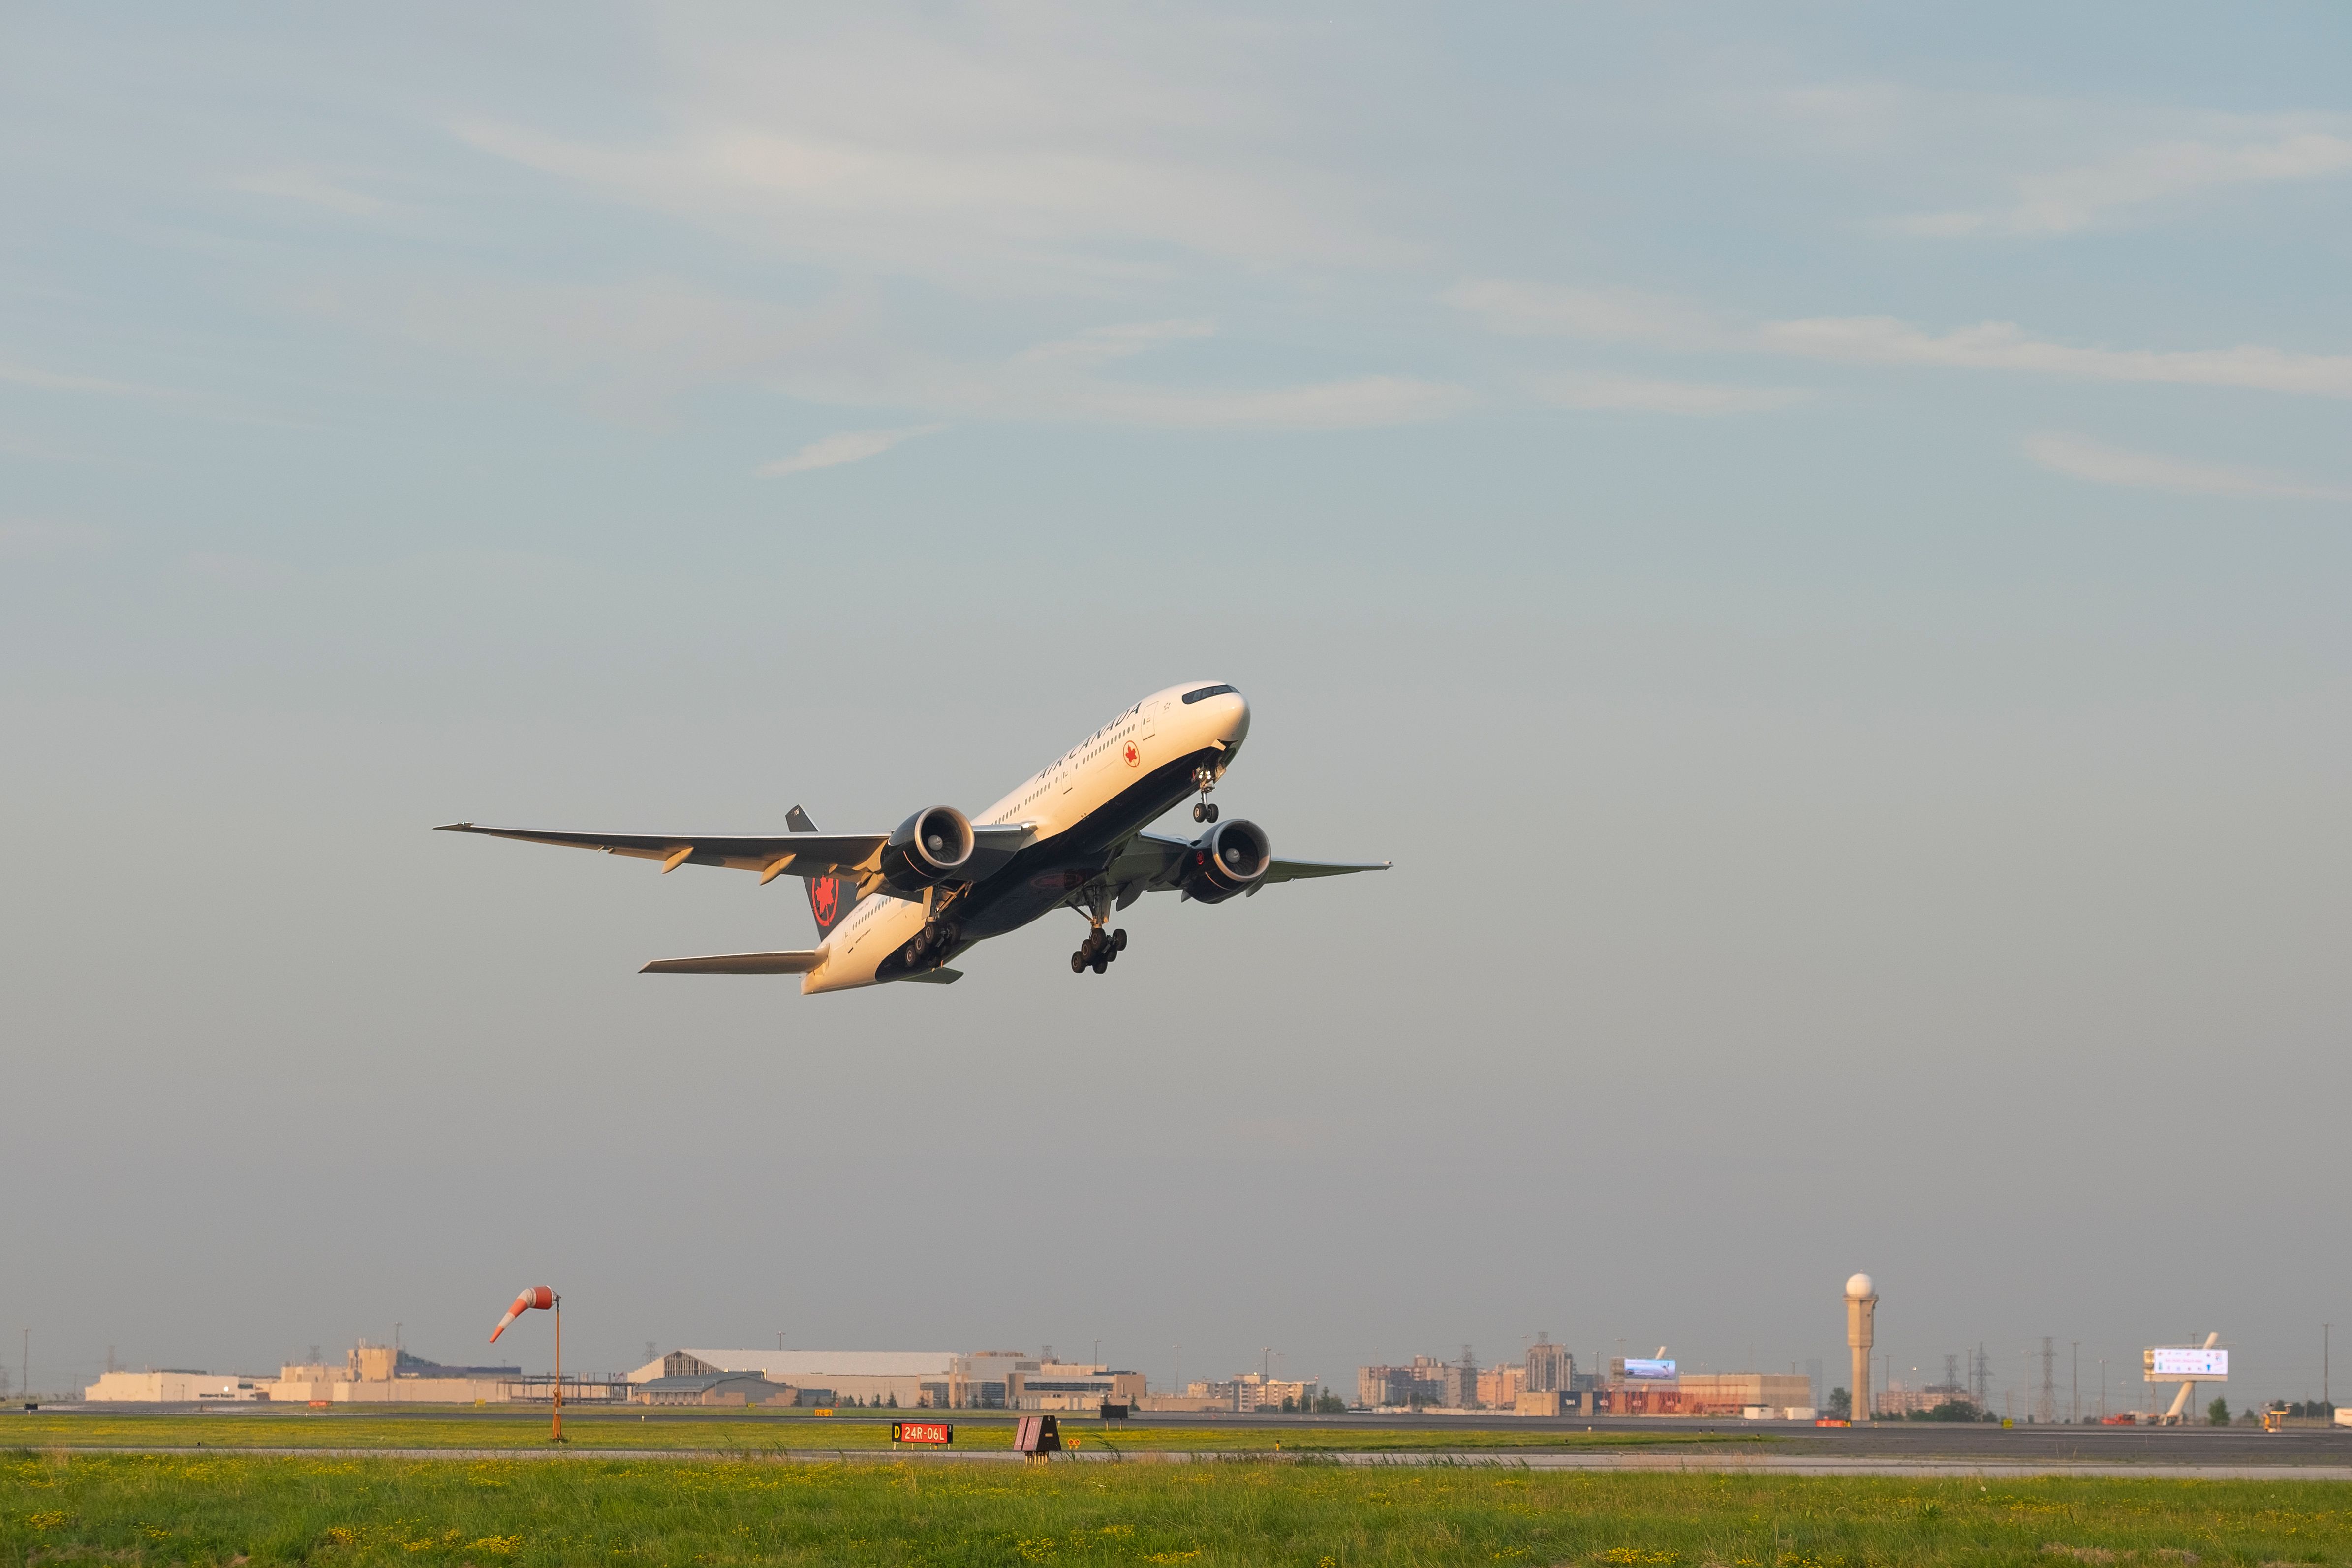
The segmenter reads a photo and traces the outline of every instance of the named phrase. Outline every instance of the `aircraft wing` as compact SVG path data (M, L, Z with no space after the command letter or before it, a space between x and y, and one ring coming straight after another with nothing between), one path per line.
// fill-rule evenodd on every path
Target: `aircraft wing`
M1277 856L1259 882L1258 885L1298 880L1342 875L1363 872L1381 871L1393 868L1391 862L1330 862L1286 859Z
M1188 841L1146 832L1132 840L1114 860L1106 875L1115 884L1134 892L1126 901L1144 891L1174 887L1173 876L1192 847ZM1287 859L1277 856L1249 893L1252 897L1259 887L1276 883L1390 869L1392 862L1329 862Z
M782 873L816 877L866 867L889 838L889 833L836 833L800 831L763 836L689 833L663 835L584 832L495 827L458 821L437 829L570 847L662 862L666 872L680 864L713 865L761 873L764 879ZM1031 831L1023 824L973 825L974 852L965 869L974 878L987 875L1009 859Z

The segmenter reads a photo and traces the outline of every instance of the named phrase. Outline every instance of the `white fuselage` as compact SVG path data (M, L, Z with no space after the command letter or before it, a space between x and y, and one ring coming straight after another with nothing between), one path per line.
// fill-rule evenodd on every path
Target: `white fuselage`
M1171 764L1191 757L1220 777L1249 730L1249 709L1243 696L1230 689L1186 704L1184 695L1215 683L1194 682L1164 689L1132 706L971 820L976 824L1020 824L1025 831L1023 852L1069 841L1074 865L1117 847L1095 844L1107 813L1131 814L1139 781L1166 775ZM803 994L874 985L878 966L922 930L929 915L930 900L864 896L820 945L821 962L802 978ZM1150 809L1156 817L1197 788L1188 782Z

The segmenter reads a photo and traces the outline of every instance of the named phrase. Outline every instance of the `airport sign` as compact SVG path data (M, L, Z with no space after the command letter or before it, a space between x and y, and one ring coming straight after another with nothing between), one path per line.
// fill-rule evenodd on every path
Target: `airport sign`
M2152 1347L2144 1352L2145 1380L2153 1381L2226 1380L2228 1375L2228 1350L2200 1347Z
M953 1426L945 1422L900 1421L890 1423L891 1442L942 1445L951 1445Z

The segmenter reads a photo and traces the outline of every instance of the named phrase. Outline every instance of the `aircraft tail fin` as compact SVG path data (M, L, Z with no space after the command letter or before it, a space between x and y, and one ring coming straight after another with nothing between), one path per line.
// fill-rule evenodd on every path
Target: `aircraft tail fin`
M847 916L858 897L855 883L839 875L828 875L803 878L820 943ZM796 805L787 813L786 827L792 832L815 832L819 831L801 806Z

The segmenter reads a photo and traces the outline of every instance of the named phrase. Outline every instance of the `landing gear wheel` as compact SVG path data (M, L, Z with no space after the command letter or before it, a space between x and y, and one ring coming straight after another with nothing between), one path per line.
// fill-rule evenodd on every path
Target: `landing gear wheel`
M1128 946L1128 935L1122 927L1114 931L1109 935L1114 950L1122 951Z
M1196 822L1206 821L1208 809L1204 803L1196 802L1192 808L1192 818Z
M1084 950L1075 951L1071 957L1071 970L1075 974L1083 972L1087 966L1087 956Z
M1098 951L1092 960L1093 972L1099 976L1105 973L1110 960L1106 953Z
M1201 809L1207 821L1213 823L1218 820L1219 809L1213 802L1203 805Z

